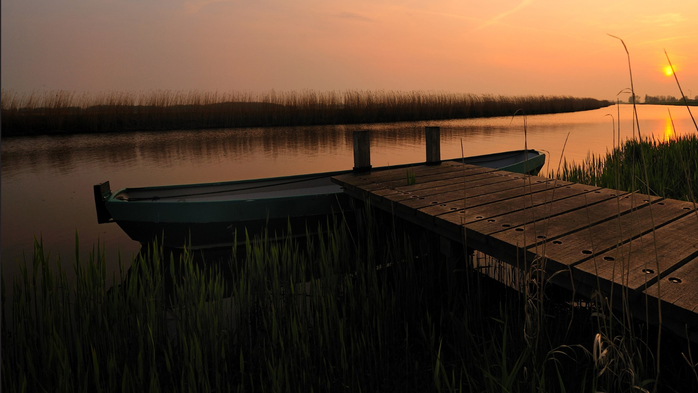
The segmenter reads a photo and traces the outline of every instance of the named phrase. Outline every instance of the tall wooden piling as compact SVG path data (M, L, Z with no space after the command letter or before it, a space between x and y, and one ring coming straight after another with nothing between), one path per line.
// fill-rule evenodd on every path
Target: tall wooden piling
M369 130L364 130L362 131L355 131L353 135L354 166L353 171L367 171L371 169L370 158L370 145Z
M436 165L441 163L440 152L440 127L431 127L427 126L429 127L425 127L426 147L426 161L427 165Z

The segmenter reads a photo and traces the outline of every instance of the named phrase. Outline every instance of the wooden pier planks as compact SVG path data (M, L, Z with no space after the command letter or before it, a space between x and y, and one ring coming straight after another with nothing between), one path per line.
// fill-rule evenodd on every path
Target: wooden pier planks
M625 286L634 291L640 291L657 280L681 266L685 261L698 255L698 221L695 216L690 214L691 208L686 209L691 203L675 200L662 200L628 215L621 217L622 225L615 224L623 231L623 236L617 236L617 241L620 245L601 253L596 253L595 257L576 266L579 270L599 277L604 280Z
M690 312L698 314L698 282L698 257L689 260L682 266L667 275L661 279L661 286L654 284L643 291L643 293L654 298L659 298L666 303L673 305L686 310Z
M334 181L344 187L347 193L453 240L464 242L467 236L468 246L490 254L511 263L545 256L546 267L551 274L564 270L587 297L596 289L609 290L614 286L621 288L633 298L643 294L648 304L660 297L665 309L698 315L698 218L691 203L564 182L449 162L438 165L413 167L375 173L349 174L335 177ZM408 184L407 170L415 176L416 184Z

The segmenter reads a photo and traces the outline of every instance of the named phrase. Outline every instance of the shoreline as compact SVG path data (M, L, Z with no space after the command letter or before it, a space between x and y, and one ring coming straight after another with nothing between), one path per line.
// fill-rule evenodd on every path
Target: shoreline
M562 96L479 96L467 94L378 92L359 92L318 94L311 92L279 94L272 96L228 96L214 97L203 100L198 96L166 92L147 97L129 96L125 98L118 96L110 101L58 94L39 97L25 96L3 91L2 110L2 137L41 135L57 135L95 133L113 133L129 131L157 131L198 129L258 127L299 126L427 121L504 116L510 116L521 112L527 115L565 113L597 109L612 105L610 101Z

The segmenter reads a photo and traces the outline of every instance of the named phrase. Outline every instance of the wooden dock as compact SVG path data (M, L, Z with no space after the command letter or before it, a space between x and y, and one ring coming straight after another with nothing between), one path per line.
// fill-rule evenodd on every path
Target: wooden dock
M332 178L351 196L449 239L513 265L524 267L533 263L544 267L553 283L570 289L587 298L599 292L616 308L621 308L625 298L634 316L663 326L698 343L698 216L693 203L566 182L450 162L410 167L409 173L416 182L408 180L405 169L357 172Z

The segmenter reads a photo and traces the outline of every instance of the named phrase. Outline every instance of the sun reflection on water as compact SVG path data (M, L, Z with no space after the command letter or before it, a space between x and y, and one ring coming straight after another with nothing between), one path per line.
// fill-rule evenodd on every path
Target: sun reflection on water
M675 139L676 139L676 137L673 125L671 120L668 116L665 121L664 138L664 142L669 141Z

